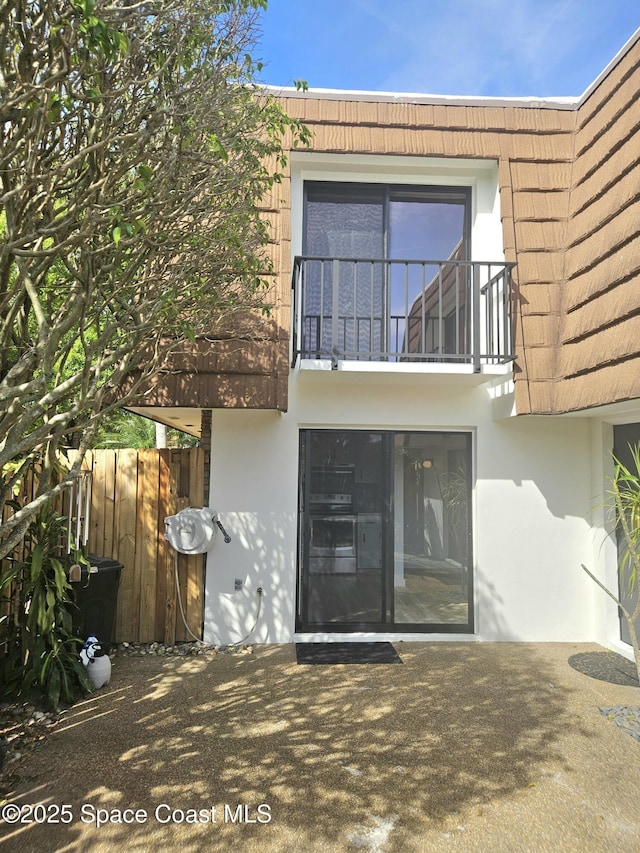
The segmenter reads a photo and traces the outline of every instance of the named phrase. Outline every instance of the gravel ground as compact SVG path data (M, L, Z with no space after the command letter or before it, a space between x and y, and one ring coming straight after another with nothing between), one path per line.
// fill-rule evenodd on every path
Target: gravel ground
M39 701L0 702L0 798L8 790L10 782L15 778L15 770L19 763L34 749L43 744L58 723L70 710L68 706L63 705L55 712L48 710ZM111 660L115 663L118 657L132 657L159 656L172 657L211 656L235 654L251 654L254 650L252 645L232 646L218 646L208 645L201 642L171 644L155 643L148 644L122 643L112 647L110 654Z
M403 665L297 666L294 646L256 646L253 650L181 649L179 653L147 649L117 650L110 685L63 712L10 767L0 805L9 822L0 823L0 853L119 853L123 850L241 853L356 853L486 853L636 853L640 848L640 813L637 809L640 773L640 744L608 721L599 708L636 708L639 688L596 680L569 666L572 654L607 653L592 644L451 643L396 643ZM55 823L21 822L39 804L45 818L60 803L71 819ZM43 719L23 707L27 726L34 733ZM132 808L143 817L132 824Z
M63 711L54 713L48 712L29 702L0 703L0 756L3 760L0 770L0 797L6 788L6 781L11 778L14 765L33 749L43 742L62 715Z

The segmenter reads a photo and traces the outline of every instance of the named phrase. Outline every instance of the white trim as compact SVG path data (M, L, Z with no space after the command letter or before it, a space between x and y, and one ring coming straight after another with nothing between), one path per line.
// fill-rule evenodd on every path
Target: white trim
M464 182L477 177L478 172L497 168L498 162L495 158L484 158L428 157L413 155L392 155L382 154L327 152L292 150L290 154L290 162L303 171L304 180L321 180L336 181L345 180L344 175L348 171L350 181L385 183L425 183L433 181L437 184L468 185Z
M627 401L618 402L560 413L553 416L566 418L577 417L583 418L586 417L602 420L615 425L629 423L640 422L640 398L635 398Z
M334 383L363 382L375 382L383 385L414 384L419 387L424 387L434 384L449 384L453 378L458 385L475 386L501 379L511 380L513 376L513 366L511 361L503 364L481 364L480 372L475 372L472 364L460 364L444 362L418 363L408 362L392 363L376 361L339 360L336 368L332 367L331 361L327 359L298 359L291 375L303 381L329 381Z
M623 57L635 44L640 38L640 27L635 32L612 59L603 70L583 93L578 100L577 107L581 106L593 93L597 88L610 73Z
M413 363L409 361L398 363L339 360L336 368L332 368L331 360L325 359L305 359L299 368L303 371L309 370L350 372L361 374L378 374L383 373L395 375L401 372L422 375L428 374L475 375L473 364L459 364L444 362L422 363ZM501 376L511 373L511 364L482 364L482 373L494 376Z
M388 632L384 633L366 632L293 632L291 642L296 643L333 642L389 642L393 643L410 642L480 642L479 636L472 633L434 633Z
M571 97L498 97L443 95L412 93L401 93L358 90L347 90L318 88L299 90L294 87L282 87L269 85L259 87L271 95L280 98L294 98L367 102L382 102L424 105L474 106L489 107L525 107L575 110L581 98Z

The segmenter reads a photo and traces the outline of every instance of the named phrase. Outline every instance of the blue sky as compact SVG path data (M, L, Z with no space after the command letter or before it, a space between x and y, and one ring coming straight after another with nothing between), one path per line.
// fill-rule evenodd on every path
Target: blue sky
M640 0L268 0L268 9L260 18L261 36L253 54L265 63L261 82L289 86L296 79L305 79L310 87L459 95L502 96L579 96L640 26Z

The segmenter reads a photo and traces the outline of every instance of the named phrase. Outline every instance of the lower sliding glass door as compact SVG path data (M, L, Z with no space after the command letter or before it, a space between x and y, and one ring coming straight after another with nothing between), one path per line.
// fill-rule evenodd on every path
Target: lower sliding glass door
M300 480L297 630L385 630L469 632L473 630L471 531L471 437L469 433L347 430L302 430L300 437Z

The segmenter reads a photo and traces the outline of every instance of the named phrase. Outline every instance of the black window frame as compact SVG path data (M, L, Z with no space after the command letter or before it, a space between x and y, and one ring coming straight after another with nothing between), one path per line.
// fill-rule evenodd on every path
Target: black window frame
M395 428L391 429L362 428L318 427L300 429L298 441L298 516L297 531L295 631L299 633L352 633L356 632L391 633L475 634L475 556L473 534L474 443L472 430L412 429ZM464 436L467 470L468 541L467 545L468 563L467 623L396 623L394 608L393 569L393 535L394 503L393 476L394 452L387 454L385 470L383 474L387 489L387 504L383 529L383 559L387 566L382 568L382 611L388 620L377 623L359 622L334 622L310 623L305 621L306 617L304 610L308 600L309 570L303 572L303 564L309 565L308 541L304 534L304 527L307 521L304 502L305 478L309 477L311 469L311 458L305 447L310 445L311 434L316 432L381 434L387 438L388 447L393 447L395 435L423 435L428 434Z
M463 260L470 261L472 257L471 230L472 186L424 185L346 181L331 181L305 180L303 186L303 210L302 255L307 256L307 213L309 200L333 203L347 202L356 203L366 203L377 197L381 200L383 228L382 238L383 252L383 259L389 260L389 211L391 201L421 201L445 204L464 204L463 232L462 236L465 251ZM444 258L427 258L424 260L447 260Z

